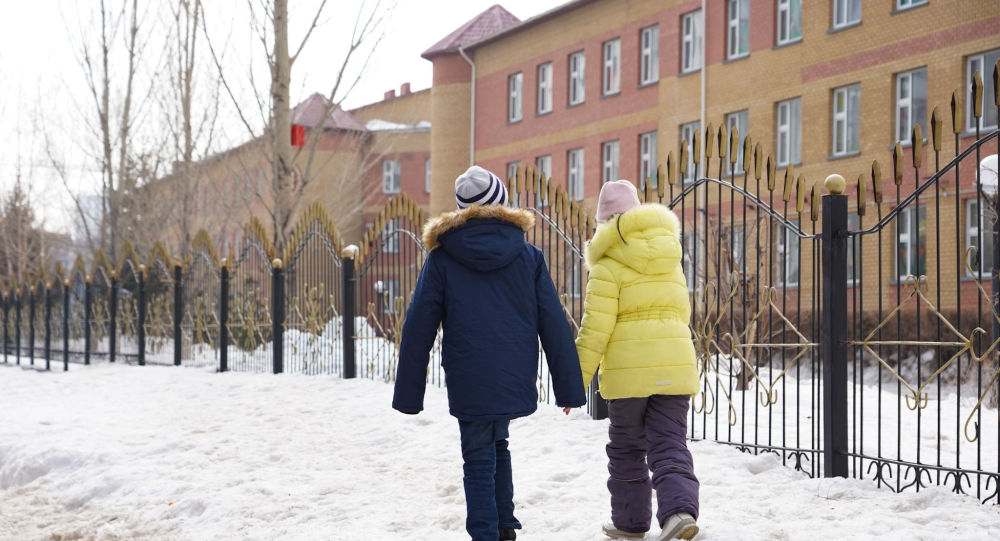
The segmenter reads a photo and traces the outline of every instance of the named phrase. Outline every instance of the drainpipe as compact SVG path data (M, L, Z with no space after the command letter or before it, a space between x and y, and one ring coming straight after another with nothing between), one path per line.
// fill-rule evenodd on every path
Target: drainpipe
M702 131L706 125L705 121L706 111L706 78L707 60L706 39L707 28L706 21L707 17L706 8L706 0L702 0L701 4L702 26L701 40L702 54L702 59L703 63L700 75L700 121Z
M468 62L471 67L471 93L470 116L470 135L469 164L470 166L474 165L475 133L476 90L476 64L464 53L464 47L459 47L458 51L461 56Z

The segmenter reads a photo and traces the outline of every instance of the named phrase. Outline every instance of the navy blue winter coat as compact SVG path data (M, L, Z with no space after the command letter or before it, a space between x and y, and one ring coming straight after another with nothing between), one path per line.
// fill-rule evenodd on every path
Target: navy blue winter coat
M533 226L534 216L528 211L492 205L476 206L445 214L427 224L423 237L430 251L416 285L404 322L392 407L411 415L422 410L429 356L439 325L443 328L442 358L451 414L461 420L507 420L532 414L537 408L537 382L539 337L547 358L557 405L576 408L585 404L585 393L579 382L582 378L573 336L540 250L525 241L523 232Z

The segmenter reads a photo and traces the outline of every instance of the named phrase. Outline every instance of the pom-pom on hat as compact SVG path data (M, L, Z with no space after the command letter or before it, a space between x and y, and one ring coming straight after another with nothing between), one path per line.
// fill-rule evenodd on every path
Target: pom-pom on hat
M596 217L598 223L604 223L616 214L621 214L640 204L635 186L628 180L621 179L616 181L606 183L601 189L599 197Z
M458 209L464 209L472 205L505 205L508 199L507 190L500 178L491 172L479 166L472 166L455 180L455 189L456 201Z

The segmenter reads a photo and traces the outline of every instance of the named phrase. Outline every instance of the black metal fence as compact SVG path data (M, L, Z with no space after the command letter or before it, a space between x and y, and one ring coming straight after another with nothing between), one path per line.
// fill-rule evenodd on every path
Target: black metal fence
M943 115L935 108L929 124L929 147L918 124L908 145L897 143L891 152L893 191L883 191L880 163L851 183L856 197L850 198L843 179L832 175L822 187L765 153L760 143L723 125L694 131L640 187L641 199L670 206L681 219L685 269L693 307L691 324L702 384L689 418L689 437L724 442L749 453L770 453L808 475L864 477L895 491L945 485L986 502L1000 503L1000 365L1000 272L1000 208L996 185L982 182L981 157L1000 150L1000 132L979 133L984 102L978 73L969 98L974 117L963 123L961 97L956 91L951 106L952 141L945 141ZM321 205L308 207L283 254L276 253L259 221L251 220L231 258L220 259L207 233L198 233L187 261L177 261L158 244L144 262L129 246L115 265L98 251L87 266L80 257L66 274L60 266L2 291L4 362L41 368L93 361L206 366L221 371L320 373L392 381L405 309L428 251L421 238L425 212L404 194L392 198L368 227L359 246L346 246ZM542 251L570 322L577 328L582 317L586 274L582 252L595 227L592 216L574 195L580 192L529 167L508 180L512 205L532 211L536 221L526 238ZM540 348L537 381L540 401L552 401L550 379ZM438 342L427 375L430 385L444 386ZM589 411L596 418L606 417L606 407L592 384ZM951 142L955 153L942 165L942 151ZM1000 92L989 106L1000 109Z

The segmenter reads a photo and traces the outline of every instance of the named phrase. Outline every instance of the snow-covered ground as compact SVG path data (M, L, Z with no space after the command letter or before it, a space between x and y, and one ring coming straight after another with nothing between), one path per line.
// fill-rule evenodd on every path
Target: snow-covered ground
M330 376L211 373L209 368L98 365L47 374L0 364L0 540L113 540L120 539L215 540L272 539L444 541L466 539L457 423L448 414L444 390L429 385L425 412L413 418L390 410L392 385L363 379L347 381ZM691 443L701 487L701 540L758 539L1000 539L1000 508L938 488L899 494L876 488L870 480L812 479L783 466L775 455L748 456L720 443ZM608 517L605 453L607 421L591 421L580 409L567 418L554 406L542 404L535 415L511 423L517 515L524 525L518 539L604 541L599 525Z

